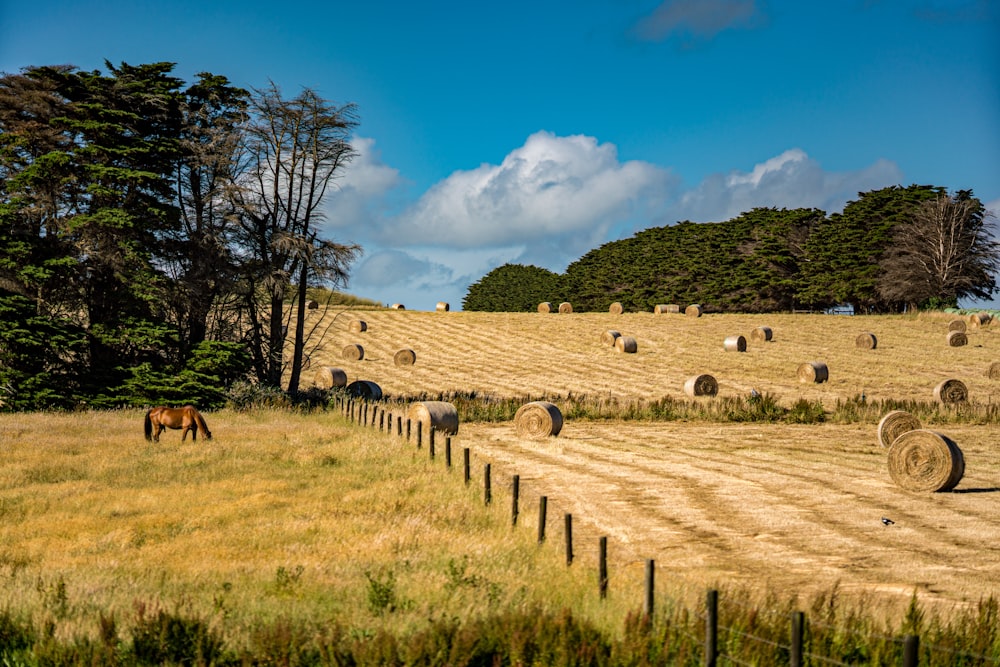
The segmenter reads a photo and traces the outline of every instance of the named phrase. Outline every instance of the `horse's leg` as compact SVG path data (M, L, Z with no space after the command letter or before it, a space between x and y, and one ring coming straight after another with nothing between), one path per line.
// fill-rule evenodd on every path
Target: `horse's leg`
M159 438L162 431L164 427L161 423L157 421L155 425L153 440L155 442L159 442Z

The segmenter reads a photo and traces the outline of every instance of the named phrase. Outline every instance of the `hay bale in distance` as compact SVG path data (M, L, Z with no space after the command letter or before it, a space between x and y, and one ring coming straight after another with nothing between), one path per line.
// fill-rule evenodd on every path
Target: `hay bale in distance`
M393 361L395 366L411 366L415 364L416 358L415 352L411 349L405 348L399 350L394 354Z
M613 302L609 307L609 314L622 314L624 311L623 305L619 302Z
M989 313L983 312L970 314L967 319L969 328L975 329L988 324L992 318Z
M986 376L990 379L1000 379L1000 362L992 362L986 371Z
M558 308L558 313L572 313L573 309L571 303L567 302L561 302Z
M949 322L948 331L957 331L965 333L967 329L967 326L965 321L961 319L954 319Z
M654 306L654 314L676 314L680 313L680 306L676 304L662 304Z
M627 353L637 353L637 342L635 338L630 336L619 336L615 341L615 348L618 352Z
M773 336L773 332L771 328L767 326L759 326L750 332L750 340L754 342L768 342L772 340Z
M734 336L730 336L724 339L724 349L728 351L745 352L747 348L746 338L741 335L736 335Z
M558 407L551 402L543 401L535 401L522 405L514 415L515 432L520 437L538 439L558 435L563 425L563 417Z
M951 347L958 347L967 345L968 341L968 337L964 331L952 330L947 335L947 344Z
M824 362L814 361L801 364L798 368L797 373L800 382L819 383L826 382L829 378L828 367Z
M936 400L944 404L952 404L968 401L968 390L965 384L961 381L957 379L946 379L936 386L933 393Z
M402 304L398 303L394 303L393 305L392 303L391 309L396 310L406 310L405 306Z
M552 304L549 302L541 302L536 309L540 313L548 313L552 312Z
M367 331L367 323L362 320L352 320L349 325L349 330L353 333L361 333Z
M877 339L874 333L869 332L865 332L858 335L855 340L855 346L860 349L876 349L877 345Z
M621 335L620 331L612 330L606 330L601 336L601 344L608 346L615 346L615 342Z
M358 380L347 385L345 392L354 397L372 401L382 400L382 391L379 385L370 381Z
M436 307L436 312L450 312L450 304L446 302L437 302Z
M343 348L342 355L343 358L354 361L359 361L364 359L364 350L362 346L358 344L349 344Z
M407 415L409 420L415 424L419 424L429 432L433 430L453 435L458 433L459 425L458 415L456 407L451 403L443 401L424 401L414 403L409 407Z
M703 311L701 305L697 304L691 304L685 308L684 312L686 316L693 317L701 317Z
M917 429L902 434L893 441L888 453L888 463L890 476L897 485L909 491L924 492L939 492L952 490L963 477L965 466L963 453L955 442L943 434L924 429Z
M320 389L331 389L337 387L345 387L347 383L347 376L345 371L339 368L333 367L323 367L314 375L314 385Z
M307 302L307 309L312 310L314 310L318 309L319 305L318 301L315 300L311 300Z
M919 419L910 413L902 410L892 410L882 417L878 425L877 430L877 437L879 444L883 447L888 448L901 434L911 431L921 429L922 425Z
M691 377L684 383L684 393L691 397L706 396L716 396L718 392L718 384L716 380L712 375L706 374L701 374Z

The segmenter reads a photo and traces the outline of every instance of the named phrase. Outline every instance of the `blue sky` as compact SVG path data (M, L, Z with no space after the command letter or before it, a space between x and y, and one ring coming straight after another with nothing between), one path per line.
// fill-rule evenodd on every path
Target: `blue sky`
M1000 214L1000 0L614 0L467 2L314 2L86 0L29 3L0 0L0 71L15 72L27 65L73 64L83 69L103 69L103 63L176 62L175 74L190 82L200 70L226 75L238 86L261 87L273 80L289 96L308 86L334 102L358 104L361 122L353 141L360 154L344 173L326 211L328 238L362 244L365 253L353 267L350 293L427 311L443 300L457 310L469 284L506 262L533 264L559 272L590 249L640 230L681 220L721 221L757 206L816 207L834 213L860 192L896 184L928 184L973 191Z

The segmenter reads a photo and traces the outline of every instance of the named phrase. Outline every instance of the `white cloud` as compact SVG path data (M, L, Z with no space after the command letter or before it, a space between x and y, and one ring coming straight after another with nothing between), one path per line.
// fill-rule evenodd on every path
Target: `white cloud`
M384 227L380 240L384 242L464 248L528 244L539 241L558 241L576 250L587 249L604 240L610 227L617 221L646 216L649 202L665 195L673 186L674 180L665 169L640 161L619 162L616 147L587 136L559 137L547 132L538 132L528 138L525 145L511 152L500 165L485 164L474 170L456 172L427 191L417 203Z
M710 38L727 29L751 27L763 20L763 15L754 0L664 0L652 13L637 23L635 30L640 39L656 41L662 40L674 35L689 37Z
M788 150L755 166L748 172L735 170L727 174L710 175L695 188L683 194L671 212L670 222L687 219L700 222L728 220L756 207L770 207L785 208L810 207L820 208L828 213L841 210L848 200L857 198L857 193L901 183L902 173L894 163L882 159L860 170L840 173L825 171L820 164L798 148Z
M325 206L326 228L337 230L342 229L363 230L365 226L358 222L368 222L383 217L391 203L390 195L404 183L397 169L385 165L375 147L375 139L354 136L351 143L358 155L345 168L341 177L337 179Z

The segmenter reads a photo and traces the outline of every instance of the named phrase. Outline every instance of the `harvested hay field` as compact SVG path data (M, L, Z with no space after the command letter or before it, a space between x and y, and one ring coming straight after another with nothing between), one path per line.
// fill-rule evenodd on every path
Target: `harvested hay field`
M983 403L1000 401L1000 382L984 372L1000 355L1000 325L991 324L968 333L969 344L959 348L949 347L942 334L954 316L942 313L917 316L759 315L705 315L696 318L670 314L636 313L493 313L452 312L446 319L431 311L381 310L362 313L367 325L363 360L345 360L340 353L346 345L357 342L341 317L310 356L311 367L336 366L345 369L351 381L360 379L378 382L387 396L409 396L453 391L488 393L507 397L575 394L627 399L684 398L684 382L694 374L709 373L719 381L719 397L745 395L753 388L775 396L785 406L801 399L821 402L826 406L863 394L869 399L932 400L933 389L945 378L961 379L969 389L969 401ZM767 344L750 344L743 354L729 354L719 342L732 335L748 336L763 323L774 332ZM801 383L797 376L798 365L818 358L828 365L830 380L821 384ZM600 340L608 329L626 332L638 342L636 354L621 355ZM421 363L401 370L393 365L394 352L404 347L412 349ZM877 349L858 349L855 342L860 331L870 332L878 338Z
M557 437L541 441L518 438L513 425L464 424L460 442L507 475L519 474L523 522L536 522L538 497L547 496L549 521L555 526L565 512L574 516L574 549L580 562L596 562L599 537L608 536L616 567L641 570L645 559L655 559L669 579L683 581L693 589L735 583L805 596L838 586L842 594L904 605L914 593L923 601L948 605L972 603L1000 591L1000 525L995 520L1000 491L1000 460L995 447L996 429L968 426L941 429L958 443L965 457L966 475L952 493L914 493L893 484L885 449L874 441L874 427L835 425L660 424L568 422ZM882 516L895 522L884 526Z

